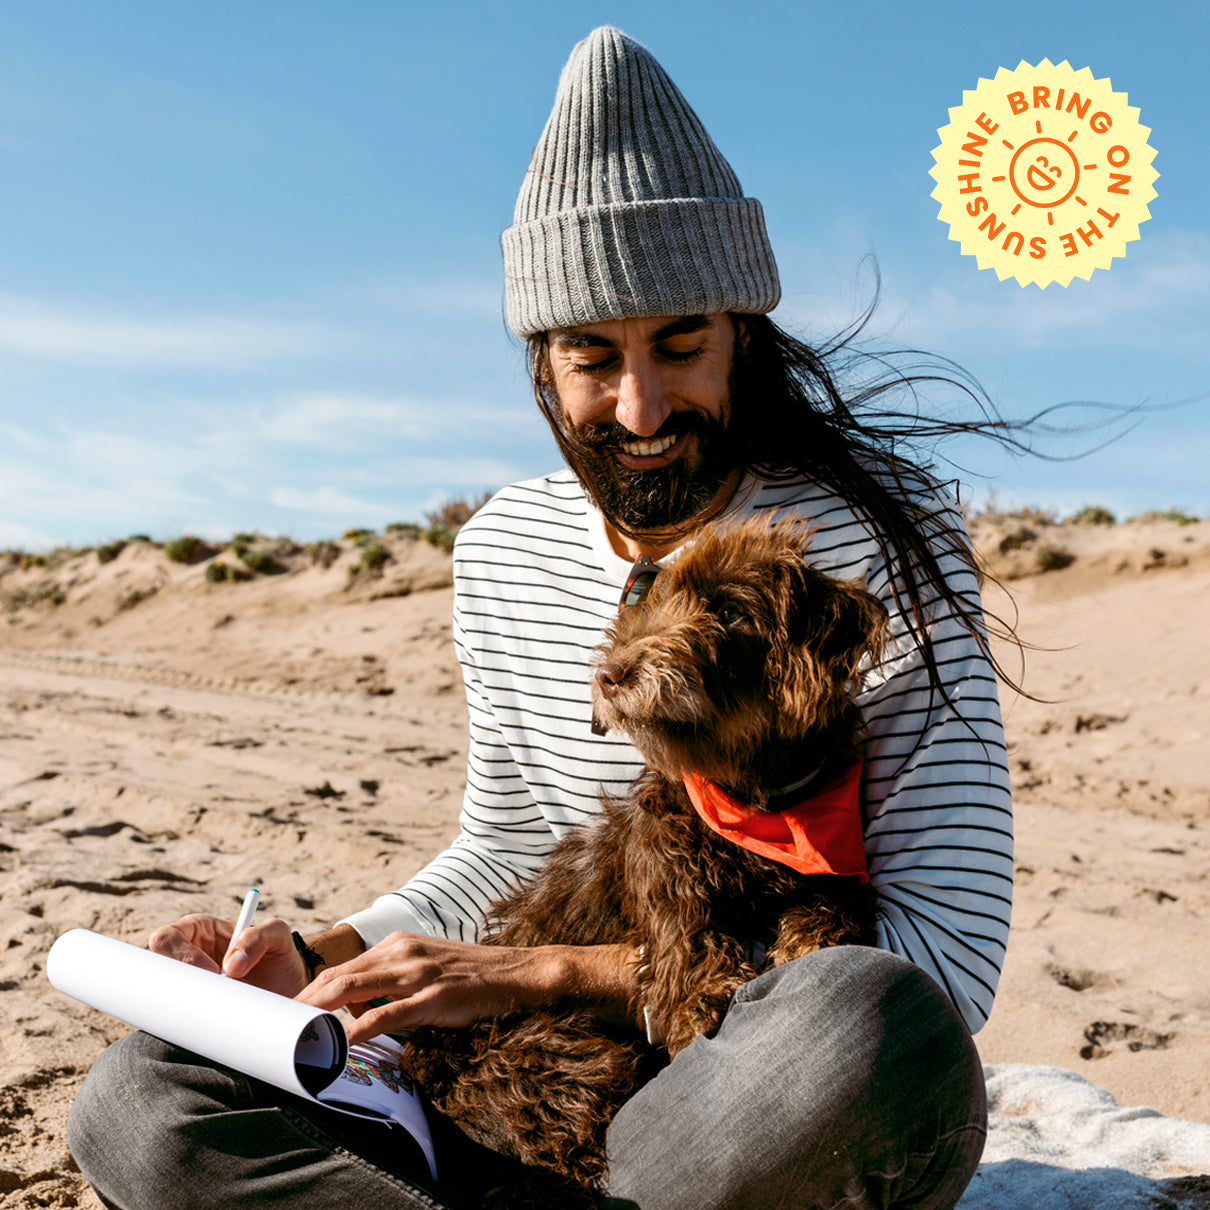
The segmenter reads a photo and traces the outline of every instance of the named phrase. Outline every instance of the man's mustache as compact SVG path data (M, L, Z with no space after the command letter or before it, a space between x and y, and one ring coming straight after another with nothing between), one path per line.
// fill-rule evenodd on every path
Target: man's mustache
M671 414L654 434L638 435L619 423L612 421L585 425L573 431L572 437L582 448L597 451L616 447L624 443L639 441L654 441L669 437L678 438L684 434L705 432L709 426L706 419L693 411Z

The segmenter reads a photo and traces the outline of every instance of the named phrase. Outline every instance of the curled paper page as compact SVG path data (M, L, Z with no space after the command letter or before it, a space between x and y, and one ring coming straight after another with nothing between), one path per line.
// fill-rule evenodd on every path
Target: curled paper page
M74 929L57 938L48 955L46 973L55 989L162 1039L296 1095L316 1101L332 1109L380 1122L389 1121L408 1131L421 1148L431 1176L437 1178L436 1159L422 1103L399 1063L400 1047L386 1035L351 1048L340 1020L334 1015L287 998L84 929Z
M341 1075L348 1057L348 1041L342 1025L336 1016L287 998L84 929L74 929L60 936L50 950L46 968L49 980L59 991L147 1032L296 1095L313 1096Z

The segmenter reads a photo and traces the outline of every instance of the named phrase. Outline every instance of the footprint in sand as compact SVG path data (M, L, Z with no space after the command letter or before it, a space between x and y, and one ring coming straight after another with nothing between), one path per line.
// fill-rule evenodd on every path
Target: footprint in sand
M1074 968L1053 963L1046 968L1047 974L1061 986L1079 992L1110 985L1114 982L1110 977L1091 970Z
M1127 1050L1131 1052L1166 1049L1176 1035L1163 1034L1143 1026L1128 1023L1094 1022L1083 1031L1087 1044L1079 1051L1081 1058L1088 1060L1103 1058L1114 1052L1116 1048L1113 1043L1125 1042Z

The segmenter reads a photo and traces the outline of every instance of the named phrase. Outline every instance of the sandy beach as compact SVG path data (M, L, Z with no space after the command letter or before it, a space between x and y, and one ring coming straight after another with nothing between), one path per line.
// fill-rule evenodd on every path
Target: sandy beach
M93 551L48 567L10 562L0 580L0 1206L100 1206L70 1162L64 1134L70 1100L95 1056L126 1027L54 992L42 969L58 933L80 925L141 945L152 927L192 910L234 915L249 884L261 886L264 907L305 931L320 928L405 880L454 833L461 794L467 720L450 633L450 556L404 532L379 539L387 560L373 569L354 539L326 551L274 548L272 571L241 582L207 580L208 561L173 563L156 544L134 541L103 563ZM1210 594L1210 522L1062 526L1002 517L975 525L978 544L1010 587L1028 652L1027 687L1037 700L1004 694L1017 811L1017 901L1010 949L995 1013L977 1040L986 1063L1057 1064L1108 1090L1122 1105L1147 1105L1167 1116L1210 1124L1210 760L1210 646L1201 623ZM1012 606L990 585L986 600L997 613ZM1015 653L1001 642L997 649L1011 669Z

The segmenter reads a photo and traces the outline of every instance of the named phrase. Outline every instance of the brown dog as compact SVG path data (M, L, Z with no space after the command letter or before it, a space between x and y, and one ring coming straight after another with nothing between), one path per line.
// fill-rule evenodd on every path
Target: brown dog
M623 800L605 799L601 821L564 838L534 881L495 905L485 943L511 945L628 943L642 954L639 979L649 1031L663 1046L649 1045L631 1031L610 1028L586 1009L518 1013L460 1030L429 1030L414 1039L411 1070L439 1109L494 1148L590 1189L604 1176L604 1134L612 1115L643 1081L698 1035L716 1030L732 991L767 967L827 946L872 940L874 896L862 877L807 873L734 843L702 821L681 776L689 771L774 822L790 785L800 798L832 783L859 758L861 719L853 700L863 662L878 659L886 635L886 612L878 600L860 587L832 579L806 565L810 532L799 525L758 520L704 534L653 581L641 604L623 610L600 646L593 687L594 714L606 726L626 733L649 765ZM848 847L860 853L860 820L854 811Z

